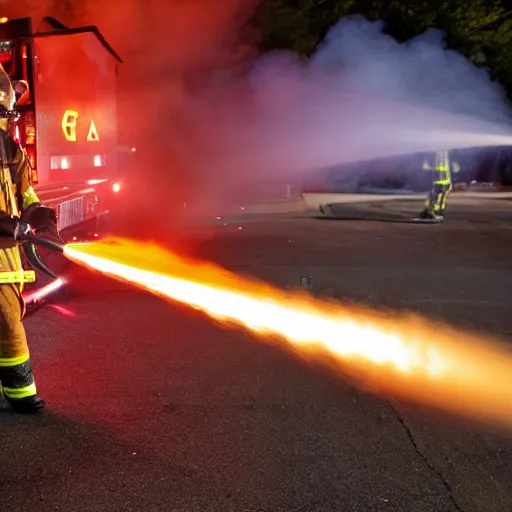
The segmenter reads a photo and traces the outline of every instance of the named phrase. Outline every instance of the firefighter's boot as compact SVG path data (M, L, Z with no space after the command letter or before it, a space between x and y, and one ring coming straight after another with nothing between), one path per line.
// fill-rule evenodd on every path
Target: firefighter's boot
M419 218L429 220L442 220L444 219L444 215L440 212L435 212L430 209L426 208L420 213Z
M444 220L444 216L442 213L430 211L428 210L423 210L419 216L420 219L442 221Z
M19 399L13 399L5 396L6 400L12 408L14 412L25 414L33 414L44 408L46 404L44 400L37 396L32 396Z

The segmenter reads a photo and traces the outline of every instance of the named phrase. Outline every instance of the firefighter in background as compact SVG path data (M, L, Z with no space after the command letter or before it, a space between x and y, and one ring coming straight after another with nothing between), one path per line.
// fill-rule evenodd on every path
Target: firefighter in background
M450 163L449 152L446 150L436 152L435 167L431 166L430 162L426 160L423 165L423 170L432 171L433 175L431 190L425 202L425 205L420 217L426 219L430 219L443 220L448 196L453 189L452 176L452 172L459 172L460 168L459 164L455 162Z
M14 411L24 413L33 413L44 407L46 403L37 394L30 358L26 335L22 322L25 311L22 293L25 283L35 281L35 272L23 270L19 244L25 234L32 230L53 240L60 239L57 232L55 211L42 206L31 184L31 168L25 151L13 139L9 134L9 127L17 117L14 108L16 96L8 76L0 65L0 256L0 379L3 395Z

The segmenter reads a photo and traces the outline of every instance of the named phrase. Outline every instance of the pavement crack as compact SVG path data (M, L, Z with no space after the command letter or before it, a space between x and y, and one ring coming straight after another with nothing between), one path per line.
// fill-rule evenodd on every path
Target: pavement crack
M429 462L428 458L422 453L411 431L398 411L392 404L388 402L392 411L393 411L396 417L403 428L412 445L417 453L419 455L426 465L439 479L448 493L449 500L455 509L460 512L463 512L461 507L459 506L454 497L454 493L452 487L439 470L435 468L435 466Z

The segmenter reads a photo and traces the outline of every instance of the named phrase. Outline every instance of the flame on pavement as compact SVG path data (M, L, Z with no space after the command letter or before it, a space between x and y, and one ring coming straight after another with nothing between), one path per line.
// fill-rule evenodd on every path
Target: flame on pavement
M495 341L428 322L412 315L385 314L359 308L345 307L338 303L316 299L304 291L286 292L254 280L238 276L215 265L184 258L157 245L121 239L112 239L86 244L72 244L65 247L65 255L74 262L106 274L167 299L185 304L201 311L220 322L245 327L265 340L284 343L301 357L325 363L358 380L359 384L373 391L444 409L467 417L512 425L512 353Z

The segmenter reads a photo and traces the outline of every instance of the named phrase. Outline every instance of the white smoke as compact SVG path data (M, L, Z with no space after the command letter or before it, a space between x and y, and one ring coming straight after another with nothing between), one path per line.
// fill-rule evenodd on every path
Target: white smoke
M206 160L210 176L209 187L221 182L224 191L230 186L259 180L284 178L291 182L319 169L357 161L446 149L512 145L512 118L504 90L497 82L492 82L487 71L478 68L460 54L445 49L441 32L431 30L403 45L383 33L383 24L370 22L359 16L342 19L328 34L316 53L308 61L302 61L287 52L272 53L261 58L255 63L250 76L250 94L239 100L213 105L212 96L199 106L202 117L207 111L216 127Z
M321 74L328 71L336 75L332 78L346 89L370 96L411 103L444 111L457 112L501 123L508 123L512 121L511 113L507 107L506 91L499 84L491 82L488 71L477 67L459 53L445 49L443 34L438 30L430 29L408 42L400 44L392 37L383 33L384 26L382 22L370 22L359 16L345 18L329 32L325 40L312 59L309 66L313 73Z

